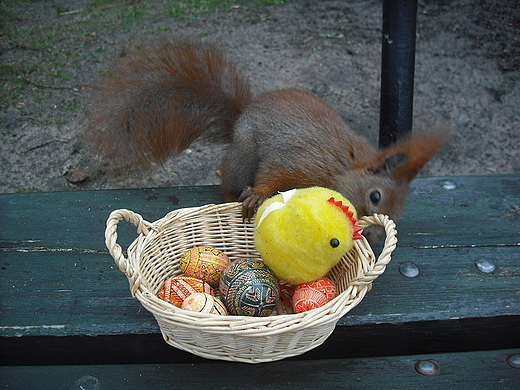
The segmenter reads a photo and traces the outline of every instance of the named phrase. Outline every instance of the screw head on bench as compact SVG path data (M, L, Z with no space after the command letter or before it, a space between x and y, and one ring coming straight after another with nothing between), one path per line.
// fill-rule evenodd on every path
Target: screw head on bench
M506 361L509 366L513 368L520 368L520 353L516 354L512 354L508 356L507 355Z
M419 269L415 264L411 263L407 262L409 263L404 263L399 266L399 270L402 275L409 278L413 278L419 275Z
M454 182L446 180L445 180L441 182L441 187L446 190L452 190L456 188L456 186Z
M478 259L475 263L476 268L480 271L484 273L491 273L495 271L496 267L493 261L488 259Z
M431 376L439 374L440 370L440 369L437 363L431 360L420 360L415 363L414 368L416 372L422 375L429 376Z
M81 378L77 380L75 384L71 389L72 390L99 390L100 388L100 381L95 377L90 375L86 375Z

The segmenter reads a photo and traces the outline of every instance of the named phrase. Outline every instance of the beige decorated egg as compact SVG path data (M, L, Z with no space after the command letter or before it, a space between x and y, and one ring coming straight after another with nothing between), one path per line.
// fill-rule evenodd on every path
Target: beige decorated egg
M181 307L182 309L192 311L205 313L209 313L221 315L227 315L227 311L223 303L217 298L207 293L194 293L184 300Z

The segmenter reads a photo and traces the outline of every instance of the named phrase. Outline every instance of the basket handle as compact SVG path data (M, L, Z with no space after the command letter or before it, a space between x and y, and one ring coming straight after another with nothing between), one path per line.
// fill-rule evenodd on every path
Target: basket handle
M120 221L123 219L137 227L137 233L140 235L147 235L153 227L151 223L144 220L142 216L130 210L124 209L119 209L112 212L107 220L105 234L105 242L110 254L114 259L121 272L123 272L127 277L131 285L132 295L135 295L135 289L138 284L136 280L137 275L136 271L127 258L123 254L122 248L117 242L117 227Z
M364 216L358 221L358 225L364 228L370 225L379 225L384 227L386 236L383 249L376 261L373 268L364 273L364 277L353 280L352 284L362 285L369 284L384 272L388 264L391 260L391 253L395 250L397 242L397 232L395 222L386 215L380 214L375 214L371 216Z

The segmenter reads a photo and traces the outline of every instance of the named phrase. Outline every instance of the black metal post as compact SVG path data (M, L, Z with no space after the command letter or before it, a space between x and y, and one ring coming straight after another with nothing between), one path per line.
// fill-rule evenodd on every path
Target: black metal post
M385 148L406 136L412 128L413 99L416 37L417 0L384 0L383 5L381 94L380 105L380 124L379 147Z

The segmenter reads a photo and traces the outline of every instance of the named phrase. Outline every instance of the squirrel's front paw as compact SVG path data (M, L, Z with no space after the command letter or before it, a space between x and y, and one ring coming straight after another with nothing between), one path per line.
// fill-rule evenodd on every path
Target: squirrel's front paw
M242 215L244 222L246 219L250 222L252 218L256 212L259 206L263 203L266 198L263 194L258 194L252 187L246 187L237 201L242 202Z

